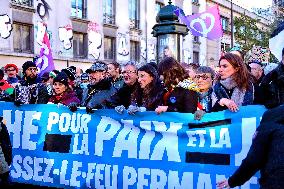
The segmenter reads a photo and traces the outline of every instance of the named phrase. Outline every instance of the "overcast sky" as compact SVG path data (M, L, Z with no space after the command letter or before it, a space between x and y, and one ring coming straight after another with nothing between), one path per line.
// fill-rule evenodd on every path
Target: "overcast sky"
M259 8L266 8L270 6L271 6L272 2L272 0L233 0L234 3L239 5L245 8L250 9L254 7Z

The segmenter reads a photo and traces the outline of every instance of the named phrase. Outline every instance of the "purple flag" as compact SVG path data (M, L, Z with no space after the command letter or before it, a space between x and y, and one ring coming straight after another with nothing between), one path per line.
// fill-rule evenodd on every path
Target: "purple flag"
M186 16L182 14L182 10L178 8L174 12L184 24L186 24L189 29L194 36L200 36L205 37L212 40L213 39L217 39L223 36L223 32L220 19L219 10L218 6L215 6L210 8L205 12L196 14L188 16Z
M36 64L39 69L40 69L39 73L39 77L40 76L46 72L49 72L55 69L53 60L52 53L49 40L47 33L46 31L43 38L42 48L41 46L41 48L39 57L36 61Z

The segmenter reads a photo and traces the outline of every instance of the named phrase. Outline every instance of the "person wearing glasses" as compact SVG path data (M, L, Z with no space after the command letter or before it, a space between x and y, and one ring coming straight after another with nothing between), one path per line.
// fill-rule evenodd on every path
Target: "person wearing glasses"
M237 55L231 53L227 53L219 59L219 76L213 88L212 99L212 111L221 111L227 109L233 112L237 112L240 106L243 106L253 104L254 100L254 90L253 79L242 59Z
M211 67L205 66L200 66L196 71L195 77L194 80L199 90L197 93L198 93L198 103L197 110L194 115L194 119L198 120L202 120L201 119L205 113L208 113L212 111L212 94L213 90L212 87L214 80L215 76L215 72Z
M212 106L211 96L213 91L212 86L214 81L215 73L213 69L207 66L200 66L196 71L195 79L194 79L197 85L199 90L198 95L198 109L207 112L211 112Z
M7 75L7 79L6 79L8 83L12 85L14 88L15 86L19 81L19 77L20 78L17 74L18 74L18 67L14 64L7 64L4 68L5 72Z
M128 61L122 68L122 72L121 72L123 79L123 84L121 88L113 95L111 97L110 101L106 101L107 107L110 108L114 108L120 106L121 106L122 110L124 107L124 109L129 107L131 103L131 95L135 89L136 88L137 88L139 84L137 79L138 79L136 63L132 61Z
M22 79L19 83L15 88L14 93L14 101L15 105L28 104L45 104L48 102L49 98L48 92L46 87L44 83L42 83L41 79L38 75L38 69L35 63L31 61L27 61L22 66L24 75Z

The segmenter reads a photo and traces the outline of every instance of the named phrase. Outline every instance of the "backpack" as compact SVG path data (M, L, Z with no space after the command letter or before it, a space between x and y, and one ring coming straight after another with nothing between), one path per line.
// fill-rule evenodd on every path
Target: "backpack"
M1 116L0 118L0 145L6 161L9 166L11 165L12 161L12 146L9 135L6 125L2 122L3 118Z

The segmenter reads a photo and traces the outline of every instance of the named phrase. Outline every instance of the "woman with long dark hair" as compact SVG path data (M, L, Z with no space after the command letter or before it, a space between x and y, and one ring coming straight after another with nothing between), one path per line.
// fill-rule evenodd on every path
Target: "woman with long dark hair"
M156 107L157 107L162 104L162 101L163 87L160 80L159 79L157 71L152 65L148 64L147 64L145 65L144 65L138 69L138 81L139 85L132 94L131 99L131 105L137 106L140 107L144 107L149 111L154 111Z
M242 106L253 104L254 98L254 92L253 79L242 59L237 55L231 53L227 53L219 59L219 77L213 88L212 101L213 108L211 109L214 111L219 111L227 109L234 112L238 111L239 107Z
M163 96L163 106L159 106L155 111L159 114L166 111L170 112L174 112L193 113L197 110L198 97L196 92L192 90L189 90L183 82L186 80L187 76L185 69L172 57L168 57L163 59L158 66L158 70L159 74L163 81L166 91Z

